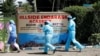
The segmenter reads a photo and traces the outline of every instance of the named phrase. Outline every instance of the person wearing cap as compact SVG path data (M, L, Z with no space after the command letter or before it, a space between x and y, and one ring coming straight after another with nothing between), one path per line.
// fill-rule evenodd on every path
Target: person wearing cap
M16 41L17 38L16 27L14 20L10 20L9 22L9 26L7 28L9 36L8 38L7 47L8 50L6 51L10 52L10 46L12 45L17 48L17 52L20 52L20 50L19 46Z
M69 51L71 40L72 42L75 46L76 47L77 47L80 51L84 48L86 47L82 45L76 40L75 35L76 37L76 25L74 21L76 18L74 17L73 19L71 15L69 15L68 18L68 28L67 29L68 37L67 41L65 45L65 50L68 51Z
M53 51L53 55L55 53L56 49L51 43L51 42L53 35L53 30L52 23L50 21L46 21L45 23L44 21L44 25L41 25L43 31L45 36L44 38L45 40L45 44L44 53L42 54L47 54L48 53L48 49L54 50Z

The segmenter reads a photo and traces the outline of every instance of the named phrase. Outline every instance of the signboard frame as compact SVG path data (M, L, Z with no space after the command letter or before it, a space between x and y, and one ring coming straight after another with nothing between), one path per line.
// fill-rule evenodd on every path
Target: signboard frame
M53 24L54 29L54 33L55 33L53 38L55 39L53 41L52 39L52 44L60 43L61 42L66 40L67 36L66 31L67 33L67 22L68 24L67 16L70 14L63 12L36 12L38 13L35 12L33 13L18 13L17 16L17 22L18 36L19 44L22 45L29 42L34 40L36 43L44 43L43 37L44 35L43 31L38 28L39 24L43 24L44 21L42 21L44 18L45 21L50 20ZM31 27L28 26L32 26L32 29ZM34 31L32 31L33 28ZM31 30L28 29L30 28ZM38 39L40 40L35 40ZM35 27L36 25L36 29ZM24 38L24 42L23 40Z

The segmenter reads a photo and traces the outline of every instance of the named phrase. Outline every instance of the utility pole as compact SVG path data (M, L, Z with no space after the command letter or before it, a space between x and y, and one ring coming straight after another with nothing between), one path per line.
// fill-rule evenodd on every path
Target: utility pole
M57 0L57 9L55 10L59 11L60 7L60 0Z
M36 13L37 11L37 5L36 0L34 0L32 3L34 4L34 9Z
M56 0L53 0L52 9L52 13L54 11L55 1Z

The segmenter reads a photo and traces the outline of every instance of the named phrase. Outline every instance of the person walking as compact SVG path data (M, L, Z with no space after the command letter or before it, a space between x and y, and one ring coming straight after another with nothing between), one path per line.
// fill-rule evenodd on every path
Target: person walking
M68 31L67 29L68 37L67 41L65 45L65 50L68 51L69 51L71 40L74 45L75 43L75 45L80 51L86 47L82 45L76 40L75 35L76 37L76 23L73 21L77 18L74 17L73 19L71 15L69 15L68 18L68 29L67 27Z
M54 50L53 51L53 55L55 53L56 49L51 43L52 38L54 33L53 32L53 28L50 21L46 21L45 23L44 21L44 25L41 25L43 31L45 35L44 40L45 38L45 44L44 53L42 54L47 54L48 53L48 49Z
M8 28L8 36L9 34L8 38L7 47L7 52L10 52L10 46L13 45L16 49L17 47L17 51L19 54L20 50L18 43L16 41L17 38L16 27L14 20L10 20L9 23L7 30Z

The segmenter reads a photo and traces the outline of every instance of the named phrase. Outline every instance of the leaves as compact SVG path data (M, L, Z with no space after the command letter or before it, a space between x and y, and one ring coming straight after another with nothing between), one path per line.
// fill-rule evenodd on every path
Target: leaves
M16 6L14 4L14 0L6 0L3 5L3 8L4 16L10 16L14 14L15 14L16 8Z
M97 11L100 11L100 1L98 1L93 4L93 8Z
M27 3L23 4L22 6L24 10L23 12L32 12L32 6Z
M95 33L91 35L88 39L91 45L92 44L94 45L99 44L100 40L100 33Z

